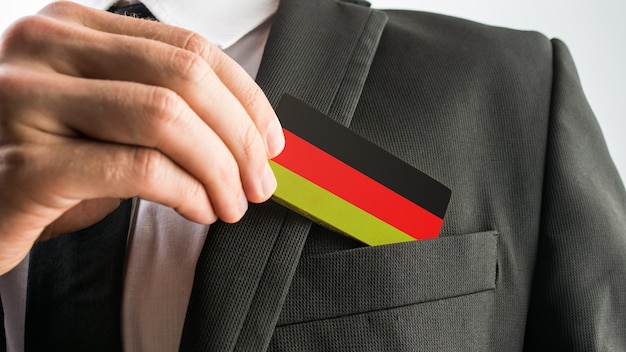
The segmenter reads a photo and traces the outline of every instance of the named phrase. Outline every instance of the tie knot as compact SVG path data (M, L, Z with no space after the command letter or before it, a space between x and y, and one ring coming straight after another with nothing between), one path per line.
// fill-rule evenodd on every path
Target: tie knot
M145 5L141 3L137 3L127 4L123 2L119 2L118 4L112 6L108 11L118 14L132 17L145 19L157 21L156 17L149 11Z

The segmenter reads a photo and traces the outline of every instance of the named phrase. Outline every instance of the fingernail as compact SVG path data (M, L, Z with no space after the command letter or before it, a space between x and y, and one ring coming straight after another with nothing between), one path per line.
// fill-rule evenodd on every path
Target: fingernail
M270 159L278 155L283 149L285 145L285 140L281 125L276 121L271 124L271 125L267 132L266 141L268 151Z
M248 202L245 194L243 190L240 192L239 201L239 206L242 213L246 211L248 208Z
M263 192L266 197L270 197L274 192L275 191L277 186L277 182L272 170L271 169L269 165L270 164L267 164L264 171L262 182Z

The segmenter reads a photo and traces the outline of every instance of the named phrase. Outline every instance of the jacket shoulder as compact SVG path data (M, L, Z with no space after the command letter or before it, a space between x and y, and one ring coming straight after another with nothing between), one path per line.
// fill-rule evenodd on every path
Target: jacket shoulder
M425 12L401 10L383 10L388 18L383 39L393 41L398 49L407 50L412 46L416 46L421 50L426 50L448 56L462 57L465 63L479 63L500 66L504 63L511 69L518 69L524 72L536 70L537 65L552 65L552 45L549 39L539 32L519 30L489 25L445 15Z

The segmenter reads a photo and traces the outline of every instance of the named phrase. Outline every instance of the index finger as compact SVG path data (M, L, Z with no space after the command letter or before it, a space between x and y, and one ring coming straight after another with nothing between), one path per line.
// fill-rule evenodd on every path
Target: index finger
M158 41L189 51L202 57L211 67L215 73L232 94L236 97L253 121L258 130L264 139L268 158L272 158L279 154L284 147L285 142L280 123L274 111L262 90L246 72L234 61L203 37L191 31L162 23L113 14L102 10L97 10L68 2L57 2L46 7L41 13L42 15L77 23L89 28L107 33L137 37Z

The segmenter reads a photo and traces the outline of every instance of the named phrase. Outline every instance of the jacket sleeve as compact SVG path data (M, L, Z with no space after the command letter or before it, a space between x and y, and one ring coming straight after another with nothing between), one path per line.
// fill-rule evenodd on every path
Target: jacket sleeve
M610 157L598 124L584 96L571 55L563 42L553 40L553 81L542 206L542 217L537 260L534 273L525 340L525 351L549 350L554 351L626 351L626 194L623 183Z

